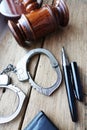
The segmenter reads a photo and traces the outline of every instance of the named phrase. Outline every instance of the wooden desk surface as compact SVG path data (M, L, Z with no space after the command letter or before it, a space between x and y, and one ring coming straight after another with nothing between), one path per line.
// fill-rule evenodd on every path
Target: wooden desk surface
M62 69L61 52L61 50L63 46L64 46L71 61L77 61L79 68L81 80L83 88L83 91L85 95L83 103L77 101L77 106L79 118L79 120L77 123L73 123L71 119L68 105L66 92L64 83L64 79L59 89L56 91L49 97L42 95L32 88L28 82L22 83L24 82L19 82L15 74L11 73L8 74L12 77L12 83L23 90L26 94L28 98L27 102L24 106L22 111L18 116L17 118L10 122L5 124L1 124L0 126L0 130L23 130L27 125L40 110L43 110L47 115L54 123L60 130L87 130L87 1L85 0L66 0L68 7L69 7L70 17L69 25L65 28L59 30L54 33L49 35L43 40L43 39L39 41L34 45L27 49L25 49L19 46L12 35L7 26L3 25L3 29L0 23L1 28L0 33L0 71L10 63L16 66L17 62L30 50L35 48L39 48L41 47L50 50L55 56L59 63ZM30 63L29 66L30 71L36 82L44 87L52 85L55 81L56 79L56 75L54 71L51 67L49 60L46 56L42 55L39 57L40 56L35 56ZM16 96L15 94L9 90L7 90L3 93L1 89L0 92L0 115L5 115L13 112L15 109L17 105L17 101L18 101ZM53 0L44 0L44 3L48 3L51 4Z

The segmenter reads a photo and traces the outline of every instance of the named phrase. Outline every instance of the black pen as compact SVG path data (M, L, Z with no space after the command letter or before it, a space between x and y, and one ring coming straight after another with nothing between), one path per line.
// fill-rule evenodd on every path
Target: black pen
M62 49L62 60L63 70L65 83L66 89L68 100L69 107L72 119L72 121L76 122L77 120L77 113L75 101L75 97L73 89L73 86L71 78L70 66L69 61L65 52L64 47Z

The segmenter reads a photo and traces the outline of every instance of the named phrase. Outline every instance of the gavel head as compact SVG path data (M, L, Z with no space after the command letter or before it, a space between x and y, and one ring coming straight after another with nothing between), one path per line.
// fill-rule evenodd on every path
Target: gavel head
M12 33L20 46L25 47L31 43L32 42L42 37L47 35L47 34L52 32L56 30L58 27L59 26L65 27L68 23L69 19L69 13L66 3L62 0L58 0L52 5L44 5L43 7L39 8L37 7L39 6L34 6L34 5L29 8L29 4L28 2L28 7L27 7L29 12L25 15L26 14L22 14L20 19L17 22L9 21L8 22L9 27ZM31 10L31 7L34 7L34 10ZM26 3L25 6L27 6L27 5ZM27 1L29 0L24 0ZM36 3L35 1L34 3Z

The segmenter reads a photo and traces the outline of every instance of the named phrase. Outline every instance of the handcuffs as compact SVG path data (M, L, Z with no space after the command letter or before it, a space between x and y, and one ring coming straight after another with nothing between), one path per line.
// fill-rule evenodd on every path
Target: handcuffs
M2 71L1 75L0 76L4 76L6 77L6 74L6 73L10 71L14 71L17 74L18 80L24 82L22 81L29 80L29 82L32 86L34 88L39 92L47 96L51 95L60 85L62 80L62 76L60 68L58 63L54 56L53 57L52 53L45 49L37 48L39 49L34 49L28 52L18 63L16 67L15 67L12 65L11 65ZM36 84L33 80L31 76L29 71L27 71L27 65L29 62L32 56L37 55L35 54L40 54L38 53L42 53L44 54L49 58L53 68L54 68L57 74L57 80L55 84L48 88L44 88ZM13 114L6 117L0 117L0 124L2 123L6 123L14 119L20 112L26 97L26 95L18 88L11 84L9 84L9 79L7 76L7 80L5 77L5 79L4 83L0 83L0 88L6 88L11 90L17 94L19 100L18 105L16 110ZM2 80L1 82L3 82Z
M47 96L51 95L59 86L61 82L62 78L61 71L58 63L54 56L49 51L45 49L37 48L39 49L34 49L32 50L23 57L18 63L16 67L17 73L16 72L19 81L22 81L29 80L29 82L32 86L34 88L39 92ZM30 72L27 72L27 65L29 62L32 56L37 55L35 54L40 54L38 53L42 53L48 56L48 58L49 58L53 68L54 68L57 74L57 80L55 84L48 88L44 88L36 84L33 80L30 74Z

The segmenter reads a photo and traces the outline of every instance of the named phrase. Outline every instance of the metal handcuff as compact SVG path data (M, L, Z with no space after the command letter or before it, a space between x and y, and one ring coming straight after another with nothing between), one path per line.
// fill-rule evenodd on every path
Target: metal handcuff
M12 65L11 64L6 67L7 68L3 70L1 74L0 72L0 88L6 88L11 90L17 94L19 100L17 108L13 114L11 115L6 116L8 117L0 117L0 124L9 122L10 121L14 119L20 112L26 97L26 95L18 88L11 84L9 84L10 82L9 83L9 78L7 74L10 71L12 71L16 73L19 81L22 81L29 80L29 82L32 86L34 88L39 92L47 96L51 95L60 85L62 80L62 76L60 68L58 63L54 56L53 57L52 53L45 49L37 48L39 49L34 49L28 52L18 63L16 67L15 67ZM47 55L51 62L52 66L55 70L57 74L57 80L55 84L48 88L44 88L36 84L33 80L30 74L27 70L27 65L29 62L31 57L37 54L40 54L38 53L42 53L46 55Z
M20 112L25 100L26 96L24 93L25 92L21 92L23 91L14 85L10 84L10 80L8 79L10 79L7 74L4 74L4 73L0 75L0 88L4 88L9 89L14 92L15 92L16 96L17 94L18 100L18 105L14 113L5 117L0 117L0 124L6 123L11 121L15 118L17 117Z
M32 50L23 57L18 63L16 67L17 73L16 72L19 81L24 81L29 79L29 82L32 86L34 88L39 92L47 96L51 95L59 86L62 80L62 76L60 68L58 63L54 56L53 57L52 53L45 49L37 48L39 49L34 49ZM49 58L53 68L54 68L57 74L57 80L55 84L48 88L44 88L35 83L32 78L30 74L31 73L27 71L27 65L29 62L32 56L37 55L35 54L40 54L38 53L42 53L46 55L47 55L48 59Z

